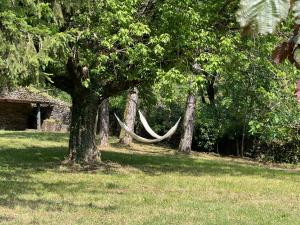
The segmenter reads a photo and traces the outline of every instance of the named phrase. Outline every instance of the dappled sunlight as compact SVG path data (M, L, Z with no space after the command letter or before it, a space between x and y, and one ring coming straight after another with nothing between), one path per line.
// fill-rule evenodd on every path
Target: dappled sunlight
M68 225L75 219L80 222L82 217L91 217L90 224L97 224L100 218L108 224L118 224L120 220L129 221L134 225L147 220L149 212L153 212L153 220L157 219L161 220L160 213L170 219L179 214L181 222L187 216L184 210L188 208L191 224L197 223L200 210L202 216L211 214L209 209L220 210L223 214L229 208L234 207L234 214L239 213L248 218L253 212L259 217L270 216L277 212L284 212L289 221L295 221L298 214L300 193L298 188L300 180L298 170L265 168L259 164L242 160L197 153L190 155L176 154L176 150L157 145L142 145L135 143L129 147L125 147L119 144L117 138L112 138L109 147L101 150L102 162L99 166L91 170L74 170L61 164L67 154L67 135L55 133L51 134L24 132L1 132L0 139L0 215L0 221L15 224L26 224L32 221L32 214L37 215L43 223L64 221ZM138 214L138 217L132 216Z
M135 143L131 146L126 147L118 143L115 138L111 140L110 147L101 150L102 154L103 165L106 171L122 170L131 168L136 171L138 170L153 175L157 175L165 173L173 173L173 172L197 176L206 175L217 176L221 175L242 176L248 175L251 176L263 176L274 179L288 179L284 175L290 173L291 176L297 176L298 169L283 170L277 171L272 168L265 168L259 164L244 160L235 159L227 157L225 158L196 153L191 155L186 155L176 154L175 150L163 146L139 144ZM46 133L28 132L0 132L0 142L1 150L0 161L2 166L8 166L14 168L34 168L45 169L54 168L58 169L61 162L67 154L67 134L54 133L50 134ZM35 137L37 139L26 139Z

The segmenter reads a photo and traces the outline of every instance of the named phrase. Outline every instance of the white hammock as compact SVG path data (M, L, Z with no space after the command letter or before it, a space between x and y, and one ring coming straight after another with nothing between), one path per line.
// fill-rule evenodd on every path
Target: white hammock
M114 114L119 124L125 131L128 134L134 139L140 142L145 143L154 143L159 142L170 137L174 134L178 127L179 123L181 119L181 117L177 122L165 135L161 136L157 135L150 127L147 122L145 118L146 123L152 132L153 133L161 138L153 139L147 139L135 134L134 132L130 130L128 126L121 121L117 116L118 115Z
M152 137L156 138L158 139L163 137L159 135L154 132L149 125L146 119L140 111L138 111L139 113L139 115L141 122L145 129Z

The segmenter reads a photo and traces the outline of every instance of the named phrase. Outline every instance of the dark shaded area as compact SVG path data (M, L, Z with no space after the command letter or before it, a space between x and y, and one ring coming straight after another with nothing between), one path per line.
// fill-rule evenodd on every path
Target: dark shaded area
M224 137L219 139L216 145L215 150L218 154L226 156L226 155L239 156L241 155L241 150L242 136L236 137L234 138L226 136ZM253 147L254 143L252 139L248 138L244 140L244 149L247 149L246 156L250 157L255 158L255 156L251 154L251 149L253 149Z
M37 107L35 104L14 102L15 103L9 102L0 102L0 129L9 130L18 130L33 129L37 129ZM45 119L49 119L53 110L53 106L45 104L41 106L41 122L42 124Z
M6 166L10 168L18 169L45 170L54 168L60 164L64 157L67 153L67 148L62 147L58 147L54 148L53 147L45 148L30 147L25 149L12 149L0 150L1 155L0 158L0 162L2 167Z
M19 130L24 130L28 127L28 123L29 119L32 109L31 104L27 103L18 103L0 102L0 129Z
M4 216L0 216L0 223L5 222L6 222L10 221L14 219L13 217Z
M61 211L64 207L68 207L79 210L82 208L92 208L98 210L109 211L113 211L117 209L117 207L113 206L108 206L100 207L92 203L86 204L76 204L66 201L58 201L60 202L41 200L25 200L17 198L13 198L9 199L0 197L0 205L3 206L14 209L13 208L16 206L24 206L28 207L33 210L38 209L42 206L46 206L46 210L49 211ZM65 185L57 185L61 188L65 188L67 184L63 184ZM0 217L0 221L1 223L1 219Z
M38 112L37 106L33 106L31 112L29 116L28 123L28 124L26 128L29 129L37 129L37 110ZM53 106L44 106L42 105L40 109L41 111L41 124L43 124L43 121L50 118L52 110L53 110Z
M162 173L180 173L184 175L199 176L203 175L218 176L222 175L239 176L261 176L272 179L272 178L277 179L279 174L281 180L281 175L287 174L292 175L299 176L299 173L292 173L284 170L280 171L263 167L254 166L244 163L233 162L228 161L204 160L192 158L187 155L150 155L135 153L130 154L128 153L113 152L107 151L102 153L102 159L105 161L111 161L116 162L122 165L134 167L142 171L151 175L158 175ZM123 148L123 147L113 143L114 147L118 147Z

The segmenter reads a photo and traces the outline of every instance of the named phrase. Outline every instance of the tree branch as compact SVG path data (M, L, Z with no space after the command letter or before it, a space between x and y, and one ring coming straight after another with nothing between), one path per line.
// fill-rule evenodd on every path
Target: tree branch
M138 15L142 17L145 16L149 15L154 7L157 1L158 0L144 0L139 9L138 10Z
M68 77L64 76L55 76L50 80L52 81L51 84L52 85L59 89L64 91L70 94L72 94L73 90L74 83L73 85L73 80Z
M120 94L120 92L127 90L132 87L139 85L139 84L143 82L140 80L129 80L121 81L117 80L115 81L111 81L107 83L104 87L103 97L106 98Z

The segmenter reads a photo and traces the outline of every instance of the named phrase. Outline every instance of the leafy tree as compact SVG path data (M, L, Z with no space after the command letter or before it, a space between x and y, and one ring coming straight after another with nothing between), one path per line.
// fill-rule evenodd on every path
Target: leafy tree
M48 55L48 52L56 45L56 49L60 49L62 43L60 40L65 38L65 35L59 34L55 35L52 29L55 25L52 11L47 3L41 1L39 2L31 0L25 1L18 1L2 0L0 6L0 74L0 86L10 86L30 83L34 81L37 82L46 75L45 73L40 71L40 68L45 68L51 59Z
M234 12L237 6L238 1L193 1L185 0L181 1L175 0L167 0L158 7L160 16L157 21L161 26L157 26L157 32L162 32L167 30L170 35L170 41L167 46L165 56L161 63L163 68L170 71L164 77L170 81L176 77L180 85L185 85L189 87L187 104L186 113L184 121L184 128L182 140L180 146L180 150L186 151L190 151L193 133L194 117L196 106L196 96L200 94L204 103L213 104L216 93L215 87L221 73L221 68L224 60L218 48L220 39L231 35L229 31L233 28ZM197 65L199 71L195 74L194 66ZM179 72L174 74L174 69Z
M300 13L300 1L298 0L293 1L285 0L278 1L274 0L266 0L254 1L240 0L240 7L237 13L237 18L242 28L244 33L253 35L258 34L267 34L274 33L279 24L281 26L281 30L284 31L286 27L282 22L294 24L294 30L292 34L290 33L289 38L276 47L273 53L273 59L276 64L282 63L287 59L299 69L300 67L299 52L300 54L299 43ZM277 99L278 103L274 106L271 106L272 112L268 114L265 118L269 118L263 123L257 123L250 120L251 132L260 130L262 134L267 135L263 138L268 142L272 141L277 144L279 139L281 144L283 139L285 143L292 143L299 142L297 124L299 124L297 118L299 114L294 112L299 110L295 104L295 100L292 94L293 90L288 90L289 89L287 84L281 90L287 90L289 95L283 92L277 91L276 95L266 95L270 98ZM297 152L292 153L292 158L296 157L296 162L299 158L299 152L295 146L291 148L295 148ZM283 161L287 159L286 155L279 154ZM295 81L293 77L289 77L289 79L284 82ZM284 112L291 116L283 116ZM290 155L288 161L294 161L295 159L291 160ZM277 82L276 86L283 84L278 82ZM280 149L284 149L281 145Z
M273 33L273 32L280 22L287 18L291 5L291 1L289 0L242 0L240 3L240 8L237 14L238 21L243 28L245 32L253 32L263 34ZM298 13L298 5L299 1L296 1L295 8L295 15L299 14Z
M266 37L256 37L252 39L245 39L241 37L233 16L238 7L238 1L230 1L226 2L216 1L209 5L204 1L189 5L190 1L182 1L178 4L174 2L161 10L160 27L163 30L172 27L169 44L174 48L166 48L167 52L162 60L162 69L172 68L162 77L157 85L164 86L165 94L157 93L159 98L163 97L165 106L167 101L177 101L176 89L183 93L182 86L188 87L189 74L193 74L192 66L195 61L201 65L201 74L199 78L198 92L196 91L196 95L200 95L202 101L197 108L195 137L194 147L200 149L208 149L214 151L225 151L225 149L219 149L224 141L228 142L232 140L234 147L228 145L227 149L236 149L227 154L247 155L252 154L252 140L267 143L271 145L281 142L283 146L286 141L282 135L284 130L296 137L297 135L290 127L297 122L290 117L282 115L289 114L283 109L289 106L296 110L295 98L293 102L293 82L296 77L296 71L286 64L274 67L268 56L281 38L274 35ZM188 16L193 19L186 21L194 21L192 15L201 15L201 19L194 23L184 23L185 10L190 10ZM270 121L275 120L275 114L278 120L285 121L285 125L281 132L275 127L275 123L267 125ZM282 105L282 113L272 111L279 101ZM264 129L253 133L252 128L258 123ZM277 139L268 139L263 135L274 135L272 128L277 134ZM284 102L279 96L291 99ZM170 11L179 13L168 13L168 7L173 8ZM184 26L174 26L173 21ZM207 15L219 15L217 16L206 16ZM285 31L290 29L285 27ZM195 85L192 89L196 90ZM274 96L269 98L265 96Z
M279 46L276 49L273 56L275 63L280 63L287 59L298 68L300 68L300 55L299 40L300 16L300 1L298 0L293 1L287 0L258 0L254 1L248 0L240 0L240 7L237 13L237 17L238 21L243 29L244 33L253 34L264 34L273 33L278 25L283 21L288 19L289 14L292 14L294 21L294 31L289 40L285 41Z
M33 75L35 79L43 74L46 78L50 78L53 85L69 93L72 98L72 120L70 129L69 158L72 161L89 163L99 160L99 153L96 148L95 137L95 123L98 108L103 100L141 82L155 78L157 47L162 51L164 45L168 40L168 36L164 34L156 37L148 26L148 9L152 5L151 1L126 0L121 2L113 0L101 1L88 0L83 2L74 0L62 1L58 0L48 1L29 0L25 1L7 1L2 4L0 13L1 21L1 74L9 74L4 80L10 83L19 83L23 78L27 79ZM21 59L21 55L26 55L30 59L26 59Z

